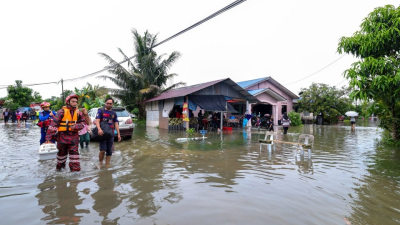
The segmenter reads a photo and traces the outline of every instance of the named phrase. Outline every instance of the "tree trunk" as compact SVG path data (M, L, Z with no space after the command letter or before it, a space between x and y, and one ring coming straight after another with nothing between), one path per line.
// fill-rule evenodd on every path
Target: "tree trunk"
M398 141L399 139L397 133L397 123L396 116L395 107L393 104L392 109L392 119L394 120L393 124L392 133L393 140L394 140Z
M139 116L138 114L139 119L145 119L146 117L145 105L144 103L140 103L138 104L139 108Z

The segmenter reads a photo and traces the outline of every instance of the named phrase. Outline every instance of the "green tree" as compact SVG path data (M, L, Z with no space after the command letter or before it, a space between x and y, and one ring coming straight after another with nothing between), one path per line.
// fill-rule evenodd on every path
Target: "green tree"
M42 97L39 92L34 91L33 96L33 101L36 102L42 102Z
M399 53L400 49L400 7L397 8L391 5L377 8L364 19L360 26L360 30L355 32L352 37L342 37L339 42L338 48L338 52L350 54L357 57L360 61L353 63L351 67L344 72L344 76L350 81L350 86L354 88L350 96L355 99L375 100L371 108L379 117L381 122L380 126L390 131L394 140L399 140L400 136L398 132L400 125L400 113L396 112L400 109L400 57Z
M333 87L326 84L318 83L314 83L308 88L301 88L301 98L298 102L299 107L300 111L304 111L313 112L315 116L320 114L325 119L327 119L331 122L336 121L339 116L344 115L345 111L353 110L354 108L348 95L350 92L350 88L343 87L339 89L334 86Z
M134 28L132 31L134 38L134 52L135 58L128 61L128 67L127 69L120 65L113 59L105 53L100 53L100 55L106 59L110 66L108 72L114 76L100 76L101 78L110 80L120 88L110 90L113 96L121 100L122 104L126 106L129 111L135 108L139 108L139 118L144 118L145 116L144 101L158 95L163 92L185 84L181 82L176 83L167 88L166 85L167 81L178 74L168 72L172 65L180 58L180 53L175 51L167 56L164 54L158 55L153 49L157 42L157 35L153 35L146 31L142 37ZM120 49L118 49L124 58L124 59L128 59L127 55Z
M5 99L4 106L5 108L13 110L17 110L19 106L19 105L15 103L12 99L7 99L6 101Z
M33 100L32 94L33 90L27 87L23 87L22 85L22 81L20 80L16 80L15 82L16 84L15 85L11 85L7 87L8 97L8 99L11 99L13 103L14 104L19 106L17 107L22 107L29 106L30 104Z
M108 88L98 85L93 86L89 83L87 83L86 86L81 89L79 89L75 87L74 89L76 94L80 97L78 101L79 108L80 107L84 107L88 110L92 108L91 105L93 101L95 101L96 98L105 99L108 93Z
M302 125L302 121L301 120L300 114L295 112L296 111L292 111L288 113L289 119L290 117L291 125L292 126L298 126Z

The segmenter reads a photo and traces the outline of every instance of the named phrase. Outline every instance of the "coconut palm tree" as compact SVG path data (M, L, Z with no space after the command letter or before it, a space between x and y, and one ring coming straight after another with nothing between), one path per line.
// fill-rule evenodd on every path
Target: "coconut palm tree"
M176 50L166 57L166 54L158 55L153 49L157 42L157 35L153 35L146 31L142 37L134 28L133 31L135 59L131 60L128 60L128 69L119 64L107 54L103 53L98 53L106 60L107 60L110 66L108 72L113 75L100 76L100 78L107 79L111 81L119 87L115 89L110 89L111 93L117 98L130 110L139 105L139 118L144 118L145 114L144 105L144 101L158 95L163 92L174 88L185 85L185 83L179 82L167 87L166 85L168 80L178 75L174 73L168 74L169 70L172 66L179 58L182 55ZM126 60L129 57L118 47L119 51Z

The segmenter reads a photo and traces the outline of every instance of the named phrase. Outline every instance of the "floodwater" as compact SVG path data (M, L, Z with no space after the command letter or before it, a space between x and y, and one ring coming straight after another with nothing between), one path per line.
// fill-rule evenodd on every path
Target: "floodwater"
M373 124L358 126L354 132L347 126L327 126L307 125L300 127L291 127L287 136L282 135L282 127L278 130L277 139L288 142L295 142L301 133L314 135L315 140L311 158L293 154L297 146L284 143L275 143L275 150L264 146L260 149L259 139L264 137L255 130L251 131L240 129L221 135L214 132L207 133L205 141L175 142L176 138L183 137L185 133L170 133L160 130L136 125L132 140L125 140L116 144L116 153L112 158L110 168L98 168L98 143L91 142L89 149L81 150L81 172L55 172L55 160L40 161L37 151L39 147L40 129L31 125L1 124L0 125L0 206L1 224L180 224L184 225L225 224L364 224L400 224L400 155L398 151L379 147L378 141L383 133Z

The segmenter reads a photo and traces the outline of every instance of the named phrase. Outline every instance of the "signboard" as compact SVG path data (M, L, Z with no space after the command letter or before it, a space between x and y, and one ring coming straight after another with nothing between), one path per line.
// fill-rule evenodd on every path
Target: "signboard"
M189 116L188 103L183 103L183 109L182 111L183 121L189 121Z

